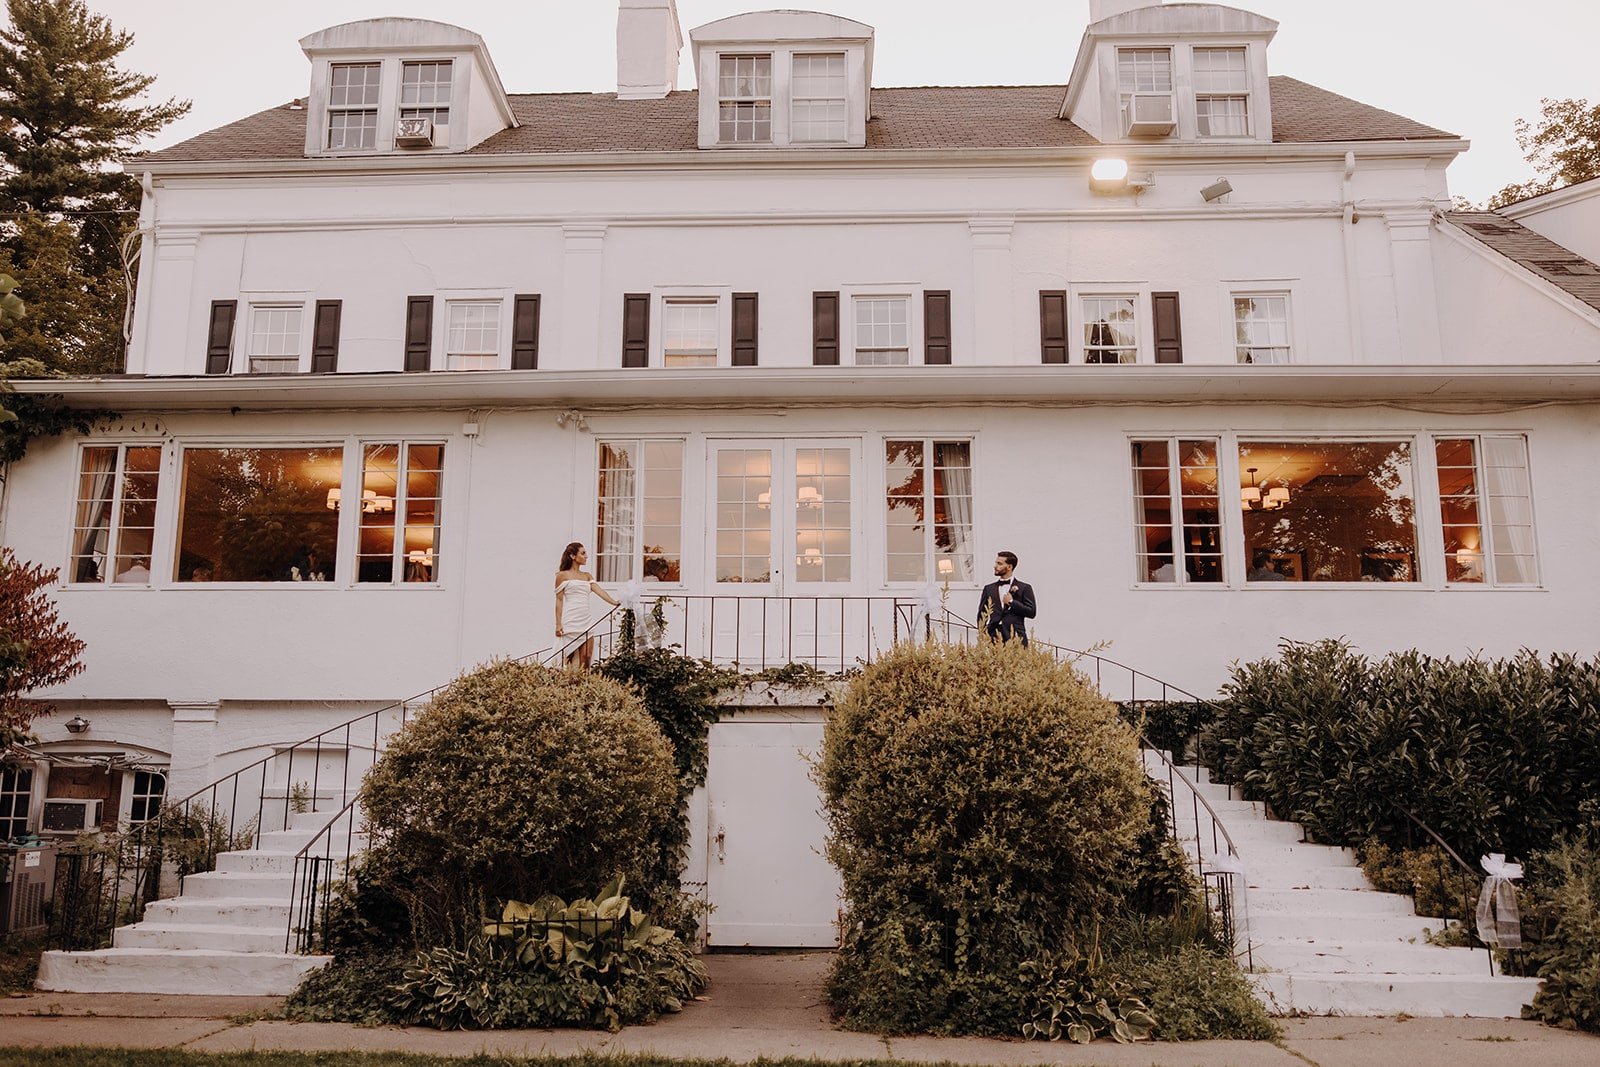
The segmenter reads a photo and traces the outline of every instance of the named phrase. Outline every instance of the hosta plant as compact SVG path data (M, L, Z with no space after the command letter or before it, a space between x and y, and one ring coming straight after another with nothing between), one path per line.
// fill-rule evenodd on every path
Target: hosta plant
M1100 1037L1110 1037L1122 1044L1149 1039L1156 1021L1144 1001L1131 995L1128 984L1119 978L1098 972L1091 957L1079 956L1069 959L1030 960L1020 965L1019 971L1025 985L1029 988L1027 1018L1020 1028L1024 1038L1056 1041L1064 1039L1085 1045Z

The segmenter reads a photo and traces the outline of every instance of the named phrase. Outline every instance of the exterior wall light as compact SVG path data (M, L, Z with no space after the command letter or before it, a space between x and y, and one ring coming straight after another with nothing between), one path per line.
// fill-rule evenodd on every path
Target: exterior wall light
M76 715L64 724L68 732L75 735L84 733L89 730L91 723L80 715Z
M1119 158L1103 158L1094 161L1091 168L1089 186L1094 193L1113 195L1129 192L1140 192L1154 184L1153 174L1149 172L1131 172L1126 160Z
M1208 203L1214 202L1232 193L1233 189L1230 182L1224 177L1220 177L1217 181L1202 188L1200 193L1204 201Z

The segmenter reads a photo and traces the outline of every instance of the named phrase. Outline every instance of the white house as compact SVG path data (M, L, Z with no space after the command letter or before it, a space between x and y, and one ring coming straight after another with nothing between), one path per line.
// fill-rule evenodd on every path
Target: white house
M107 821L139 817L158 788L183 796L316 731L439 684L477 662L553 645L552 576L564 544L586 542L600 580L670 600L674 641L723 659L849 663L914 621L931 588L969 619L997 550L1014 550L1039 596L1038 636L1071 647L1109 642L1111 657L1198 692L1213 692L1233 661L1270 654L1281 639L1343 635L1367 651L1592 650L1598 646L1600 281L1591 226L1542 231L1530 206L1495 214L1451 211L1446 168L1468 144L1456 135L1304 83L1272 66L1273 20L1225 6L1092 1L1081 45L1054 85L892 88L873 84L873 27L820 12L756 11L689 30L698 90L675 85L683 37L672 0L621 0L617 93L507 94L479 36L435 21L374 18L303 37L311 75L294 100L141 159L143 249L126 375L17 386L120 413L90 436L41 441L5 478L3 541L24 558L61 567L60 611L87 644L87 672L49 695L62 710L39 725L41 755L99 758L104 774L8 768L0 834L35 826L43 798L100 791ZM786 807L755 759L714 761L707 839L736 856L734 825ZM787 750L816 728L807 721L732 723L717 744ZM795 944L831 935L829 900L802 935L761 933L751 917L731 939ZM768 799L727 808L719 772Z

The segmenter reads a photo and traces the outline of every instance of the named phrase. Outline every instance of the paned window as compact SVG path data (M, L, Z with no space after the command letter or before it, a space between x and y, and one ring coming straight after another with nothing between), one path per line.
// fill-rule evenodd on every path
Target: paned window
M676 440L606 441L599 445L598 509L595 558L597 579L604 582L622 582L639 578L645 581L673 583L682 582L681 565L684 444Z
M967 441L914 439L886 441L885 466L886 579L890 582L972 581L974 576L973 543L973 498L971 443Z
M1240 441L1238 449L1246 580L1252 583L1291 581L1409 583L1419 581L1412 446L1408 441L1380 440L1340 441L1306 440L1298 441Z
M1249 93L1250 81L1246 61L1246 50L1242 48L1196 48L1193 53L1197 132L1200 137L1244 137L1250 135Z
M770 55L724 55L719 57L719 140L723 143L764 143L771 141L772 83L772 59Z
M1136 512L1135 531L1138 581L1156 583L1220 583L1223 579L1220 498L1217 439L1157 439L1132 441L1132 460Z
M450 301L447 305L446 365L449 370L493 370L499 366L501 305L499 301Z
M344 448L335 444L327 446L191 448L183 452L182 508L179 524L176 569L178 581L281 582L327 582L335 578Z
M28 833L28 822L33 782L33 768L5 763L0 765L0 842L22 837Z
M855 321L855 362L859 365L907 365L910 361L909 298L904 296L889 297L856 297L853 302Z
M439 581L442 513L441 509L444 444L399 442L370 444L364 446L358 555L357 580L363 583L427 583Z
M795 579L801 583L848 582L851 577L851 452L849 448L808 447L795 449Z
M1289 299L1287 294L1236 294L1232 295L1236 335L1236 358L1240 364L1282 364L1292 362L1289 328Z
M167 777L165 771L134 770L130 811L130 824L137 825L155 817L159 812L165 793Z
M1518 435L1486 435L1435 439L1435 450L1438 470L1446 581L1453 583L1497 585L1534 585L1538 582L1526 440Z
M726 447L716 450L716 486L715 581L719 583L766 583L773 580L773 449L764 447L747 449Z
M663 330L663 366L671 367L717 366L718 361L720 322L718 301L714 298L669 298L664 301Z
M375 63L357 64L332 64L330 75L326 147L331 150L374 149L377 143L377 127L381 66Z
M452 63L447 60L403 63L400 89L399 118L422 118L430 120L436 127L448 126L452 84Z
M795 142L819 142L842 141L847 138L846 81L846 66L844 53L798 54L793 57L793 75L791 87L791 136Z
M295 373L300 370L301 338L304 308L300 305L284 306L258 306L252 306L251 326L247 356L247 369L249 373Z
M114 445L85 447L81 453L73 533L72 558L69 570L73 582L148 585L151 577L151 561L162 449L158 446Z
M1137 363L1138 359L1136 300L1133 295L1098 295L1082 297L1084 362L1091 364Z
M1118 49L1118 87L1121 98L1121 104L1125 108L1132 93L1171 92L1173 88L1171 54L1170 49Z

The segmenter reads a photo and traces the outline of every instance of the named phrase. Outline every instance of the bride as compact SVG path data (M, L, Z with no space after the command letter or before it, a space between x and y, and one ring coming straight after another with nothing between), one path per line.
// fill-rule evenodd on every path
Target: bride
M583 638L565 650L566 663L570 667L587 670L592 659L594 640L585 634L594 620L591 611L592 593L614 607L619 605L583 567L589 558L585 548L580 542L572 542L563 551L555 581L556 638Z

